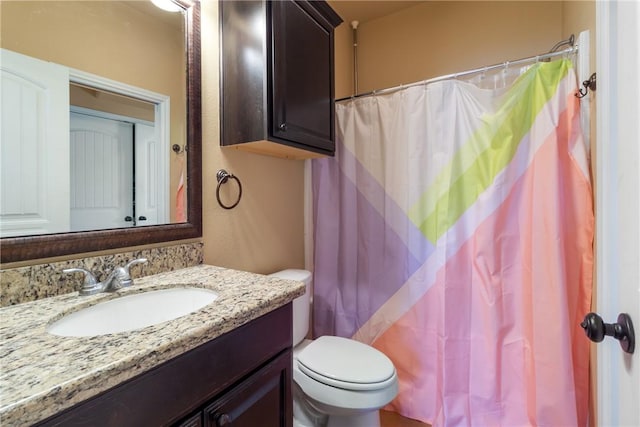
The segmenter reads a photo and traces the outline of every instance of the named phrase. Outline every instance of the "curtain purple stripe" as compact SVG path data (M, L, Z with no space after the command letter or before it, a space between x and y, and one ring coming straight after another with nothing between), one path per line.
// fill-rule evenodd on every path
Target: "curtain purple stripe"
M341 162L355 168L358 185L368 186L370 192L374 190L374 197L383 197L385 210L403 221L414 247L414 254L410 251L403 241L342 171L336 158L317 159L312 162L315 236L314 309L314 335L352 336L407 280L420 266L433 251L433 246L401 211L395 202L387 197L375 180L346 150L340 150L335 156L344 156Z
M434 245L414 223L410 218L388 194L382 186L355 156L352 152L342 146L344 144L337 144L335 162L341 169L344 178L353 184L353 180L349 177L356 176L356 186L359 192L366 192L367 196L363 198L364 201L373 200L374 206L384 206L384 222L395 226L386 225L392 230L403 230L405 235L403 240L409 251L415 258L423 262L428 258L435 249Z

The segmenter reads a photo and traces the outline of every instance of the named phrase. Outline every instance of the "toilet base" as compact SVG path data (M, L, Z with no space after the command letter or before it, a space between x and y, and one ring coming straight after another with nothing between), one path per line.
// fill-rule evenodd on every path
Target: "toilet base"
M380 427L379 411L373 411L357 415L347 416L340 416L334 415L329 417L327 427Z
M366 412L352 413L345 415L339 415L334 413L330 415L323 411L319 410L309 402L297 383L293 382L293 427L380 427L379 410L374 410Z
M293 421L293 427L320 427L318 426L327 427L380 427L379 411L374 411L356 416L331 416L322 421L318 420L318 423L314 424L305 423L295 417Z
M327 425L328 415L322 413L314 408L304 399L304 395L299 386L294 381L293 386L293 427L324 427Z

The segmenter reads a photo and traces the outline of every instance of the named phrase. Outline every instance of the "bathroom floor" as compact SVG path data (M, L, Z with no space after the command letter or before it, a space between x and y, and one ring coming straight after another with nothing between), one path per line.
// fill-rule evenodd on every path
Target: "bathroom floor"
M380 413L381 427L432 427L428 424L426 424L419 421L403 417L396 413L388 411L381 410Z

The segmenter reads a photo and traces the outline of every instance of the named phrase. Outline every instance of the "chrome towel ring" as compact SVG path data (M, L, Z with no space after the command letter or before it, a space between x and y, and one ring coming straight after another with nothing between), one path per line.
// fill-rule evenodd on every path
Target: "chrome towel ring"
M222 169L217 171L216 177L218 182L216 190L216 197L219 204L222 208L227 209L232 209L237 206L240 201L242 194L242 186L240 181L237 177L232 174L229 174L226 170ZM220 189L221 185L226 183L229 179L233 179L237 182L239 191L238 197L236 201L231 205L226 205L221 201L220 194Z

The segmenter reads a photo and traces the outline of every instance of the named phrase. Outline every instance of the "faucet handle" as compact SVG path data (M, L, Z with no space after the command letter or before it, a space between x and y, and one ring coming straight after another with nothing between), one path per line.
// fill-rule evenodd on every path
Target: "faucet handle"
M134 265L138 264L145 263L148 261L146 258L140 258L129 261L123 268L129 275L129 268Z
M140 258L129 261L124 267L116 267L115 273L118 280L119 284L118 288L132 286L133 284L133 280L130 275L130 270L129 272L130 267L137 264L146 263L148 259L144 258Z
M101 289L94 275L89 271L83 268L69 268L61 271L65 274L67 274L79 272L84 274L83 286L80 291L79 290L80 295L89 295L94 294L100 292Z

